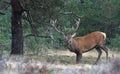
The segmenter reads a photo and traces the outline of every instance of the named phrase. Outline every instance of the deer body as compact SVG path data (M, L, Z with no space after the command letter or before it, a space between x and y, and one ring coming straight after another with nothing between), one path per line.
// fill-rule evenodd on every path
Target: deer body
M81 37L72 38L75 36L75 32L76 32L79 26L80 19L79 18L77 22L76 20L76 23L77 27L72 31L68 34L66 34L66 33L61 31L55 24L56 24L56 21L51 21L51 24L56 30L57 31L63 35L66 41L67 47L70 51L75 53L76 55L76 63L79 63L81 58L82 58L82 53L88 52L89 51L95 48L96 49L98 53L98 57L95 63L96 64L100 58L101 54L102 54L102 50L105 51L107 60L108 58L108 47L107 49L104 45L104 42L106 38L106 34L104 32L96 31Z
M100 45L98 46L103 46L104 45L104 41L106 37L105 33L99 31L93 32L89 34L82 37L77 37L72 39L71 43L66 43L69 44L68 47L68 48L72 50L73 49L77 49L77 51L80 51L82 53L86 52L94 48L96 47L94 46Z

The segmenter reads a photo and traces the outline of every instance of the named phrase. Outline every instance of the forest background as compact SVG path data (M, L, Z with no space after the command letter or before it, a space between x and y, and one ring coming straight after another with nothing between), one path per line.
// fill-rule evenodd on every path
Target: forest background
M73 0L17 0L21 3L19 4L30 13L30 17L27 16L29 15L25 12L22 13L22 27L24 42L24 47L23 45L24 51L29 51L36 52L42 50L64 49L66 49L64 37L62 35L55 31L55 29L51 26L50 21L52 18L53 20L57 19L57 23L61 28L62 31L65 27L65 30L68 34L71 30L72 26L76 26L75 24L75 20L79 18L81 19L80 26L76 33L77 33L76 37L78 36L82 36L94 31L102 31L106 33L107 35L106 45L114 50L116 50L120 51L119 49L120 47L120 22L120 1L118 0ZM1 49L4 48L4 50L11 51L12 35L11 27L12 27L11 23L11 19L12 11L11 4L9 0L0 0L0 41Z

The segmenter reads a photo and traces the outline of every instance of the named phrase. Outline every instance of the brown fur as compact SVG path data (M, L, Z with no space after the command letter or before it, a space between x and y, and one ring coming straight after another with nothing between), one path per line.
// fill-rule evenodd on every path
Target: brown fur
M73 39L73 43L71 43L75 45L75 48L76 46L79 50L79 51L84 53L85 52L93 48L97 45L103 46L104 44L104 39L105 41L104 37L103 32L97 31L95 32L93 32L82 37L77 37Z
M77 53L76 54L76 62L79 63L81 58L82 58L82 53L88 52L89 51L95 48L96 48L96 49L98 53L98 57L95 63L96 64L100 58L101 54L102 54L102 50L104 50L106 53L106 57L108 60L108 50L104 45L105 40L106 38L106 34L104 32L96 31L94 32L93 32L84 36L80 37L73 38L71 42L72 43L68 43L69 45L69 47L68 47L70 51Z

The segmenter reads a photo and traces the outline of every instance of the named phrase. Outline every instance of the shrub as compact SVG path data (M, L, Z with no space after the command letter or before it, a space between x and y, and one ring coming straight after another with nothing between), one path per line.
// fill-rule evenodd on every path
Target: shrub
M117 37L110 40L111 44L110 45L111 47L113 47L113 48L120 48L120 36L118 35L116 36ZM117 50L120 51L120 49L116 49ZM115 49L114 49L115 50Z

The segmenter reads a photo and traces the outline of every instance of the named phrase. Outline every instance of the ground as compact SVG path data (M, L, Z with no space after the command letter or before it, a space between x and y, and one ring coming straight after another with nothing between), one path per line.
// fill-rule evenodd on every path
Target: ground
M101 59L96 66L94 63L97 58L97 52L95 51L91 51L83 54L83 56L80 63L78 64L75 63L75 54L67 50L55 50L53 51L40 51L37 55L32 53L25 53L25 55L21 56L12 56L6 55L4 54L2 59L0 61L0 74L108 74L108 72L110 72L112 68L112 62L115 57L119 56L119 52L113 52L109 51L109 61L106 61L105 54L105 53L102 54ZM112 74L112 72L110 73Z

